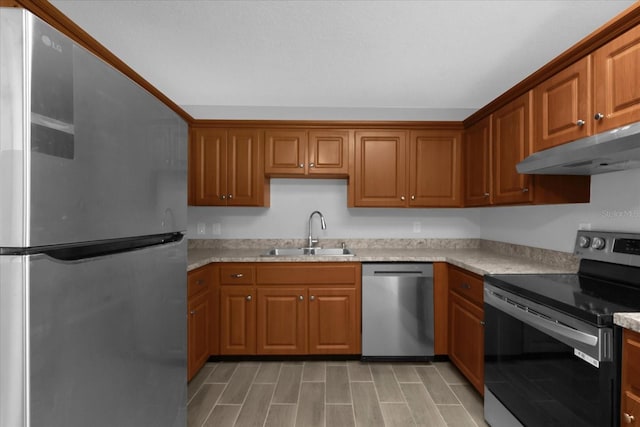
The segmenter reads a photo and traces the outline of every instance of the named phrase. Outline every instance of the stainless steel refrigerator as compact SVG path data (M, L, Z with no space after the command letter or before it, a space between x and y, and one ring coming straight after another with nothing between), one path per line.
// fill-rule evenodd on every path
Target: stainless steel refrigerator
M125 76L26 11L0 7L0 427L186 426L186 241L183 235L186 228L187 125L178 115Z

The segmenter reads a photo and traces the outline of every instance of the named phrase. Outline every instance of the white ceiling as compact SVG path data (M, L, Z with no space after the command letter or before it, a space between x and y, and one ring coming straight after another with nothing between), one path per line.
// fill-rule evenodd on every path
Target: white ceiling
M632 4L632 0L505 1L245 1L49 0L58 8L165 94L196 118L380 120L461 120L485 105Z

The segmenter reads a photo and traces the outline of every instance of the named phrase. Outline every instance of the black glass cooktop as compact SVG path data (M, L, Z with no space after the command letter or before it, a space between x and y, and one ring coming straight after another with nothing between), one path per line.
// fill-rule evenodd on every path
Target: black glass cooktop
M580 270L577 274L534 274L512 275L490 275L485 277L488 282L495 286L577 318L601 326L613 324L613 312L635 312L640 311L640 268L587 260L582 260Z

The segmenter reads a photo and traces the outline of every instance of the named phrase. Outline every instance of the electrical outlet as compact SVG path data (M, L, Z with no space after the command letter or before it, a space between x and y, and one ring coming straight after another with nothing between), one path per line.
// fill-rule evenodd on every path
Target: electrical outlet
M221 224L219 223L213 223L212 226L212 234L217 236L221 235Z
M197 223L197 233L198 235L202 235L206 234L206 224L204 223Z
M420 233L421 231L421 222L417 221L413 222L413 232L416 233Z

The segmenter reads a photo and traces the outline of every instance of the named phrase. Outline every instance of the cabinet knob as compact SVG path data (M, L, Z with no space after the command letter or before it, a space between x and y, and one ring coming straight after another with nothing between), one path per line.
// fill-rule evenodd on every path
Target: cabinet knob
M302 163L300 163L299 166L299 168L304 168L304 164Z
M252 300L252 296L251 295L247 295L246 298L247 301L251 301Z
M624 421L626 424L630 424L634 422L635 421L635 417L634 416L627 413L623 413L623 417Z
M314 301L315 300L315 296L313 295L311 295L310 298L311 301Z
M225 200L226 199L226 195L222 195L219 197L221 200Z
M415 195L411 195L410 199L411 197L411 200L415 200Z
M585 125L585 121L580 119L580 121L579 119L576 123L577 126L581 127Z
M231 194L229 194L228 197L228 199L233 199L233 195Z
M315 167L315 163L310 163L309 166L310 168L314 168Z
M299 297L300 302L301 301L305 299L304 298L301 294Z
M400 199L402 201L406 200L405 199L405 196L401 196Z
M191 310L190 313L191 315L195 315L197 312L197 310Z
M522 188L522 193L526 193L530 190L528 188Z
M595 113L594 118L596 120L600 120L604 118L604 115L602 113L598 112L599 113Z
M482 195L485 197L489 197L490 195L490 193L486 192Z
M480 321L480 325L483 326L485 325L485 322L484 321Z
M241 278L245 276L241 273L237 273L235 274L231 274L231 277L234 278Z

